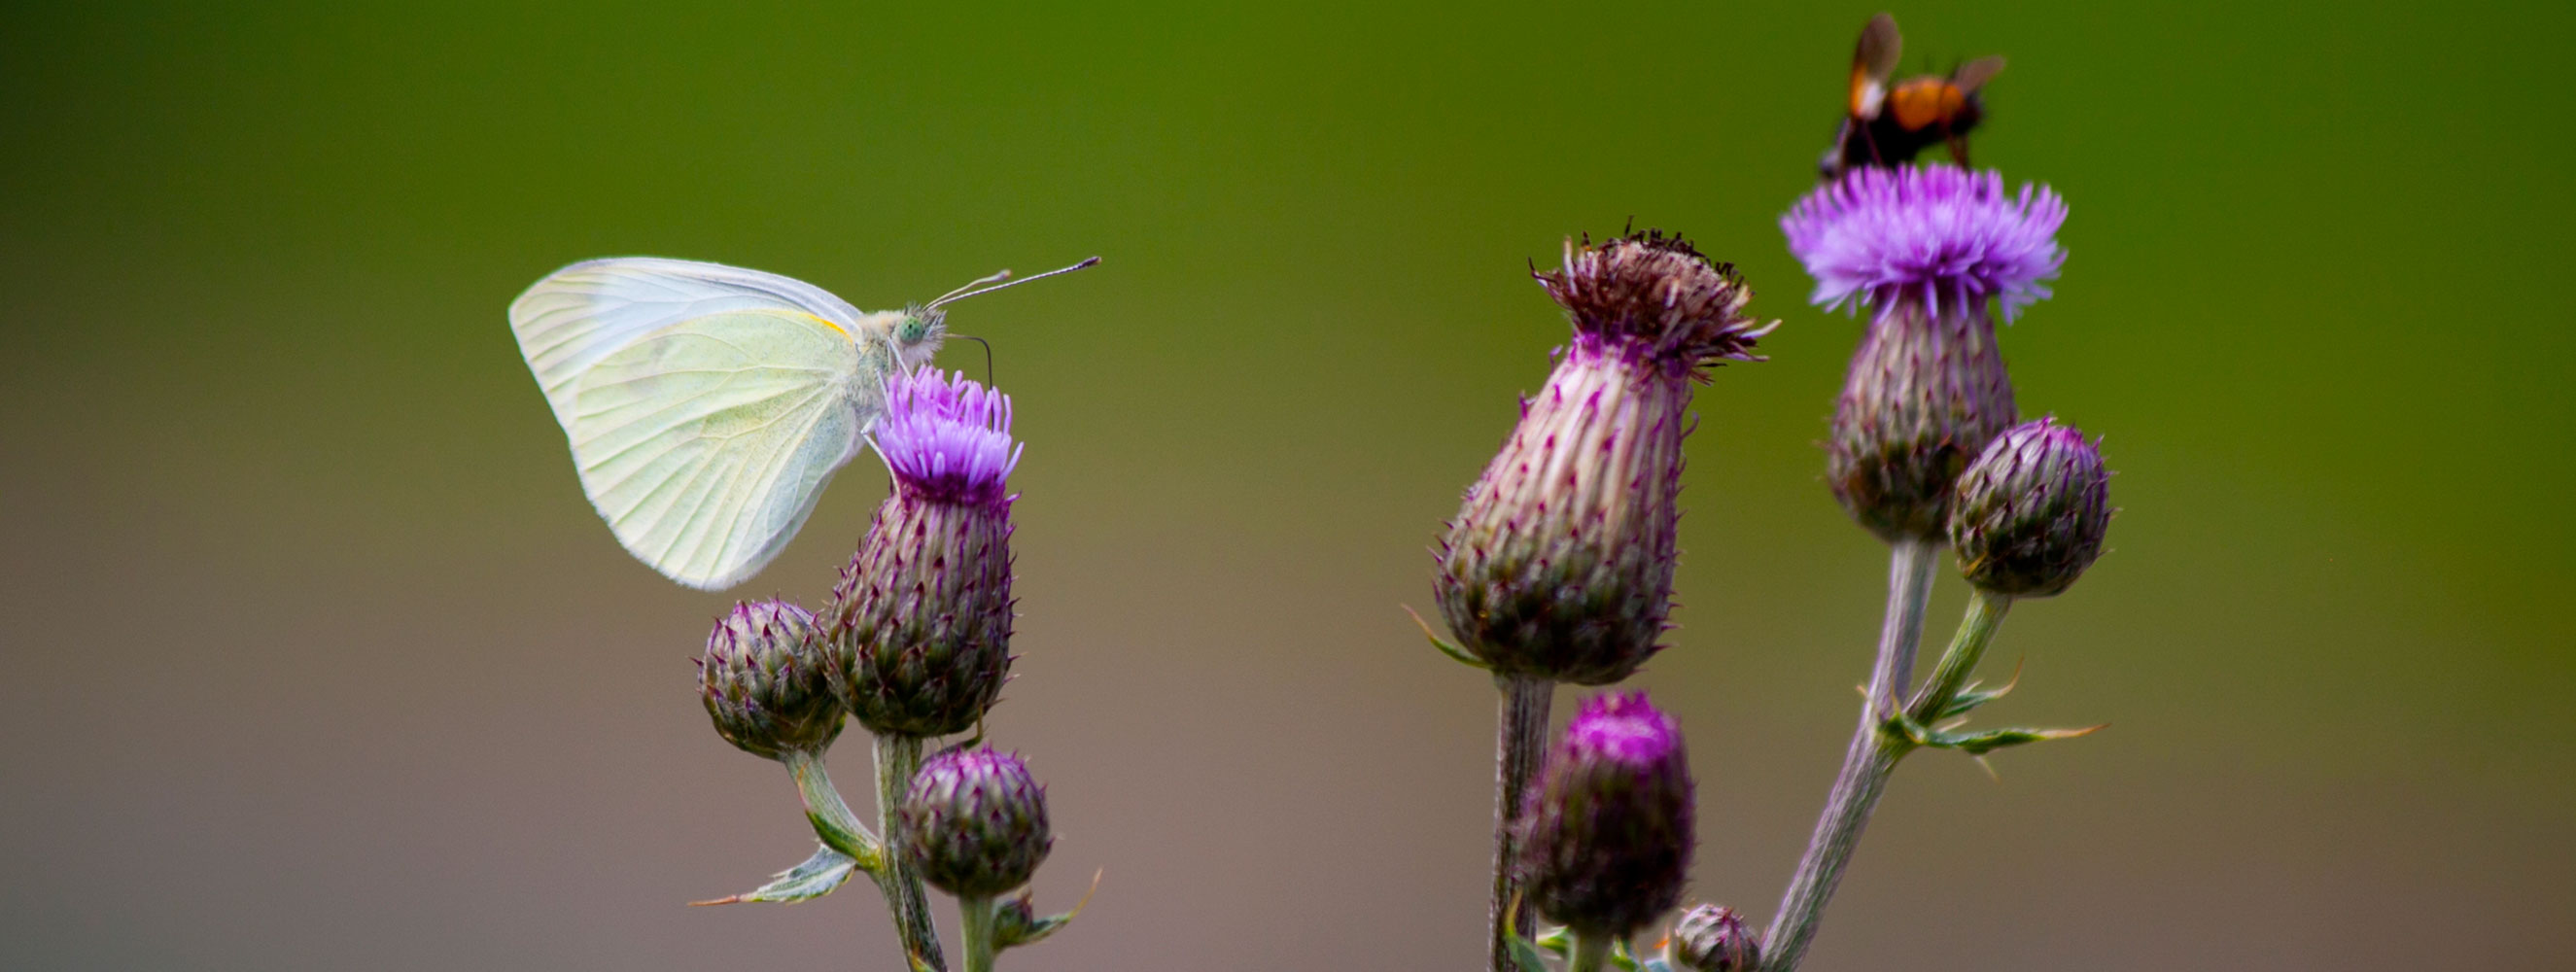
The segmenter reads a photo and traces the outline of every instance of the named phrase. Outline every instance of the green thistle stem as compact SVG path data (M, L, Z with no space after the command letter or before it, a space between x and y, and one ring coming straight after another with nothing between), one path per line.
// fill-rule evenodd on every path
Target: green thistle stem
M1512 871L1518 852L1516 840L1524 793L1543 752L1554 683L1531 675L1496 675L1495 680L1500 693L1497 738L1498 773L1493 894L1489 914L1491 972L1522 972L1511 951L1512 930L1532 927L1532 907L1521 899Z
M1574 936L1572 950L1566 968L1567 972L1600 972L1604 967L1611 948L1612 940L1605 937L1578 933Z
M885 857L881 843L856 817L833 784L819 754L790 750L781 752L780 760L789 771L799 790L809 821L821 842L855 860L858 869L871 875L877 875L885 867Z
M989 896L970 898L960 898L960 905L964 972L992 972L996 953L995 934L997 899Z
M1972 597L1960 627L1927 681L1908 704L1907 712L1917 723L1930 724L1964 686L2013 603L2013 595L1977 590Z
M1913 743L1883 731L1882 725L1909 681L1930 594L1936 544L1916 537L1892 543L1888 599L1870 682L1854 736L1806 852L1763 939L1767 972L1794 971L1818 928L1825 907L1846 868L1891 771Z
M914 736L890 734L875 737L875 765L878 787L878 830L885 835L885 865L878 873L878 881L892 911L902 944L908 954L937 972L944 972L947 968L919 872L908 862L894 817L922 760L923 739Z

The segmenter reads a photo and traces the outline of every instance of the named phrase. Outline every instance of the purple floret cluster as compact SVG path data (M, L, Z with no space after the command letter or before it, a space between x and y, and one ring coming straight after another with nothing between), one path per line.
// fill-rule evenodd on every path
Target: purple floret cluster
M909 491L933 498L967 502L999 502L1005 498L1007 478L1020 459L1022 446L1010 433L1012 410L1010 398L964 377L924 368L909 374L898 373L887 381L885 413L874 424L870 439L898 482Z
M1970 173L1944 164L1890 169L1859 169L1804 196L1781 221L1791 249L1817 280L1813 303L1830 308L1867 306L1883 310L1910 299L1934 314L1975 310L1990 300L2006 322L2022 308L2051 295L2045 282L2055 278L2066 256L2054 236L2067 214L2063 199L2046 186L2023 185L2017 193L2008 193L1999 172Z

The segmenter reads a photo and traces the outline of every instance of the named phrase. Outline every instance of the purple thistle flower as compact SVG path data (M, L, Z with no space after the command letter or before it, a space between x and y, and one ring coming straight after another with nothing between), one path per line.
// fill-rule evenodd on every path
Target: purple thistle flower
M1518 868L1527 895L1541 914L1584 935L1624 939L1680 902L1694 845L1694 787L1678 725L1649 703L1644 693L1609 693L1588 700L1571 720L1527 796Z
M1027 883L1051 850L1052 838L1043 786L1037 782L1020 756L986 747L942 752L925 761L913 778L897 810L895 826L902 830L896 843L931 885L962 897L990 897Z
M739 603L715 623L698 666L702 701L719 735L739 748L764 758L780 759L788 752L816 754L825 750L843 728L844 708L829 688L824 649L816 641L812 616L799 606L782 600Z
M2107 497L2108 473L2097 446L2074 427L2045 418L2016 426L1996 438L1962 475L1947 531L1969 581L1981 589L2011 596L2044 597L2062 593L2097 559L2113 512Z
M2042 282L2054 278L2065 256L2053 237L2067 212L2061 198L2044 187L2024 186L2017 197L2006 193L2000 174L1937 166L1857 170L1807 195L1781 221L1792 249L1818 281L1813 301L1821 306L1875 309L1869 328L1852 359L1828 443L1828 479L1838 499L1857 521L1888 542L1940 542L1957 474L1993 437L2019 420L2010 379L1995 340L1994 312L2010 315L2050 293Z
M1002 501L1007 477L1020 459L1022 447L1010 434L1012 408L1009 398L967 378L924 368L909 374L898 372L887 381L885 413L873 424L869 438L901 488L935 497L977 502Z
M878 735L941 736L969 730L994 703L1008 675L1013 614L1010 496L1005 483L1022 450L1009 431L1010 399L970 380L924 369L889 380L886 412L874 425L871 438L896 480L893 494L880 506L834 591L827 630L830 684L857 720Z
M1702 256L1681 239L1650 232L1579 247L1569 240L1563 270L1537 276L1543 288L1564 308L1575 332L1542 391L1521 401L1520 421L1469 491L1440 544L1434 594L1447 622L1467 649L1495 673L1593 685L1624 679L1656 651L1668 616L1677 542L1683 440L1694 424L1688 412L1694 385L1725 361L1751 361L1754 342L1769 329L1744 312L1752 293L1730 267Z
M2053 236L2066 217L2066 203L2049 187L2024 184L2017 195L2007 194L1999 172L1970 173L1949 165L1863 169L1809 193L1781 220L1792 250L1818 282L1812 301L1827 308L1870 306L1882 311L1910 298L1936 317L1946 309L1981 309L1991 300L2007 322L2023 307L2051 295L2044 282L2055 278L2066 256Z
M1703 903L1689 909L1673 924L1667 945L1667 962L1676 968L1696 972L1752 972L1761 966L1758 935L1747 926L1741 915L1729 908Z

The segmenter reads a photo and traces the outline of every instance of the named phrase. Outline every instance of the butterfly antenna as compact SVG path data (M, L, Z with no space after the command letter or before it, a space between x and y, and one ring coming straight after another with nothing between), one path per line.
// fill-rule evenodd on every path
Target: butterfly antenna
M972 341L983 346L987 364L987 378L985 384L988 388L993 387L993 353L988 341L982 338L974 336L952 334L951 336L959 339Z
M931 302L929 306L935 307L942 303L962 295L976 288L1009 280L1012 272L1005 267L995 273L971 282L947 293Z
M1094 256L1073 265L1033 276L1005 282L996 282L1007 278L1007 272L979 281L932 301L925 309L935 309L947 303L982 294L1091 267L1100 262L1100 257ZM993 286L981 286L990 282Z

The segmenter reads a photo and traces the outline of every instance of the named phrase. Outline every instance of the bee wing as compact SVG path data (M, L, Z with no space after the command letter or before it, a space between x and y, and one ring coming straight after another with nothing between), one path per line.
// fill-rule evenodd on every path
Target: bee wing
M855 334L860 314L850 305L822 289L787 277L714 263L658 258L609 258L574 263L538 281L512 303L508 314L525 358L559 420L569 427L573 384L585 369L654 331L685 320L725 311L765 308L801 311Z
M1952 85L1963 94L1973 94L2005 67L2005 59L2000 56L1987 56L1964 64L1955 70L1951 79Z
M709 590L732 586L756 573L779 553L809 517L830 478L857 453L883 402L868 363L885 364L884 355L866 356L839 327L816 315L775 307L700 315L655 330L583 368L572 383L566 431L584 490L626 550L681 584Z
M1886 83L1899 63L1902 44L1901 37L1892 15L1882 12L1871 19L1860 34L1853 59L1849 105L1851 116L1866 119L1875 117L1886 93Z

